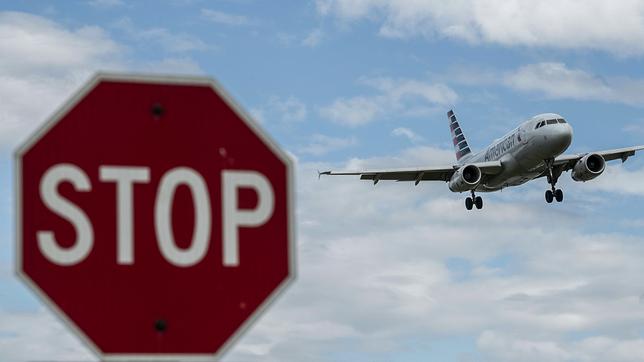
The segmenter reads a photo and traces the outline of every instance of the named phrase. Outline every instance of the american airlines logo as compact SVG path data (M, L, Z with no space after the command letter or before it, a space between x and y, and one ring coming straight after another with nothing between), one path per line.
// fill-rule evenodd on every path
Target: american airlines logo
M453 144L455 148L457 160L470 153L471 151L466 140L461 130L455 115L451 110L447 113L450 120L450 128L452 136Z

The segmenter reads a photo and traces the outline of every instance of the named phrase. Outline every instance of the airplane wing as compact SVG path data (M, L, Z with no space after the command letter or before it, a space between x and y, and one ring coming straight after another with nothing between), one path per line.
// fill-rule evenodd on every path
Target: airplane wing
M399 182L404 181L414 181L416 185L421 181L449 181L455 171L463 165L453 165L442 167L426 167L410 168L390 169L355 171L330 171L320 172L319 175L328 175L332 176L341 175L351 175L360 176L360 180L372 180L375 184L382 180L391 180ZM502 169L501 161L491 161L489 162L472 163L481 170L482 176L498 174Z
M554 167L561 167L563 172L567 171L573 168L577 161L586 155L590 153L595 153L600 155L607 161L615 160L616 159L621 159L623 163L629 158L627 157L633 156L636 152L644 149L644 145L636 146L617 149L601 151L597 152L591 152L569 155L562 155L554 159Z

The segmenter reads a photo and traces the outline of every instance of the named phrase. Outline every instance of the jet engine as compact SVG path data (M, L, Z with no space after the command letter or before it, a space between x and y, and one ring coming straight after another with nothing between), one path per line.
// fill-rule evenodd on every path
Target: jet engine
M572 170L572 176L573 180L578 181L583 181L583 182L591 180L602 174L605 168L605 160L601 155L597 154L588 154L579 160L575 165Z
M481 171L477 166L473 165L467 165L459 168L452 176L450 180L448 185L450 190L454 192L461 192L473 190L477 187L481 180Z

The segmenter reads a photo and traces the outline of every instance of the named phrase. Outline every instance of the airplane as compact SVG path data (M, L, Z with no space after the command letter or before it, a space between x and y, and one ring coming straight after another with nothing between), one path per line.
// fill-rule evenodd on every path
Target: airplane
M550 113L539 114L524 122L480 152L473 153L452 109L447 114L457 162L448 166L389 169L357 171L330 171L318 172L318 176L325 175L357 175L362 180L372 180L374 185L383 180L388 180L414 182L416 186L422 181L445 181L452 192L468 192L472 194L465 199L466 210L472 210L473 206L482 210L483 200L475 192L495 192L507 187L518 186L538 178L545 177L550 187L545 193L546 203L563 202L563 190L556 188L556 183L563 172L571 171L572 180L583 182L589 181L601 175L605 169L606 161L620 159L624 162L638 151L644 149L644 145L603 151L563 155L571 143L573 135L573 129L560 114Z

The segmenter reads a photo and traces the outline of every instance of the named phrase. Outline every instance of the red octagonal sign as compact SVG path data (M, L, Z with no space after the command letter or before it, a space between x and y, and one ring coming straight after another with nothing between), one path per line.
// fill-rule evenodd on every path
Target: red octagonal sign
M216 359L294 277L293 189L292 161L220 87L210 79L137 76L97 75L16 152L17 273L103 360L146 359Z

